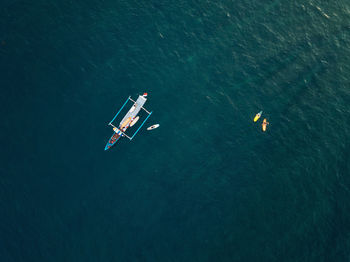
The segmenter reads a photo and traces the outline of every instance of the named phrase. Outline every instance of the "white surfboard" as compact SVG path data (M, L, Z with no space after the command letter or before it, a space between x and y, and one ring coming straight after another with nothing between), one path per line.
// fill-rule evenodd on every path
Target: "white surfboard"
M153 125L147 128L147 130L152 130L157 128L161 125L158 124L154 124L156 125Z
M135 124L137 124L135 123L139 120L139 116L138 116L130 123L130 127L131 127Z

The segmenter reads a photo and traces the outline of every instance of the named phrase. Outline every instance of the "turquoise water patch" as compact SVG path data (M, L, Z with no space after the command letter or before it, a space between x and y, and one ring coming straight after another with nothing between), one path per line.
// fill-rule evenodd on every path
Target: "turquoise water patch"
M0 61L2 94L0 98L3 114L1 133L2 159L0 182L0 253L3 261L345 261L350 257L349 223L349 169L350 93L348 88L350 71L348 60L350 39L348 22L350 5L344 1L339 2L227 1L147 1L90 1L69 2L55 1L6 1L0 5ZM148 125L159 123L160 127L152 131L141 130L131 142L123 138L106 153L104 147L112 132L108 123L129 95L135 98L144 92L149 94L146 108L153 111ZM257 123L252 122L255 114L262 110L264 114ZM265 117L270 122L265 133L260 125Z

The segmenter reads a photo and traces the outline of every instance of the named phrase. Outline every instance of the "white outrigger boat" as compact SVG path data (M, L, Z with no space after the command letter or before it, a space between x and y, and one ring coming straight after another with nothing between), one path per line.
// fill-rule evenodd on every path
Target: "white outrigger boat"
M141 128L145 123L152 113L145 109L143 106L147 100L147 93L144 93L141 97L141 94L135 102L130 96L128 98L118 112L114 117L109 123L108 125L113 127L114 134L110 138L105 147L105 150L107 150L113 146L119 139L121 137L126 137L130 140L132 140ZM132 136L127 135L125 132L130 127L134 126L139 119L138 113L139 113L141 109L145 111L148 114L146 118L143 122L138 128ZM118 127L114 126L113 122L121 111L126 105L129 100L133 102L132 106L124 117L120 122Z

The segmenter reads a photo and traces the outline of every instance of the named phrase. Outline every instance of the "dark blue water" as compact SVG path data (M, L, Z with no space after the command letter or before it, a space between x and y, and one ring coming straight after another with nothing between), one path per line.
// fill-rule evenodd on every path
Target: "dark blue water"
M0 184L0 261L279 261L350 261L350 64L350 4L346 1L264 1L248 0L226 1L126 1L122 0L50 1L7 0L0 3L1 147ZM107 153L103 149L113 130L106 125L129 95L135 98L145 91L149 93L147 108L153 111L148 125L159 123L161 127L151 132L142 129L132 142L123 139ZM260 109L270 123L266 132L261 132L261 121L255 123L251 120Z

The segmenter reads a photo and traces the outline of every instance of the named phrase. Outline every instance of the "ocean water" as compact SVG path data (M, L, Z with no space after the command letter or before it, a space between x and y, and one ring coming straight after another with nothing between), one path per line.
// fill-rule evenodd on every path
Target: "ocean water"
M100 0L54 1L4 0L0 2L1 142L0 189L0 261L270 261L350 261L350 64L350 3L344 0L334 1L304 0L290 1L226 0L150 1ZM144 92L150 93L145 107L153 111L149 124L159 123L161 127L151 132L142 129L131 143L123 138L109 152L103 149L113 130L107 125L129 94L134 98ZM266 132L261 132L261 121L253 123L252 119L261 109L270 124Z

